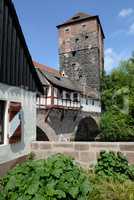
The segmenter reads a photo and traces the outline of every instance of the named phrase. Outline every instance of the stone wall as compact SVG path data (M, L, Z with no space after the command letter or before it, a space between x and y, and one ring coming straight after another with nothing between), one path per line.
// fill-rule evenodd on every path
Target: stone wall
M42 131L42 138L40 138L40 140L44 141L44 139L42 139L47 137L49 141L56 141L60 140L61 135L65 138L65 142L67 140L69 141L71 136L75 135L77 133L79 124L80 124L81 120L87 119L88 118L89 125L84 129L85 134L89 131L92 136L91 130L95 129L97 125L98 124L99 124L100 115L97 113L84 112L77 110L63 110L53 109L49 111L49 115L48 112L48 110L42 109L37 109L37 125L39 132L37 132L38 136ZM46 121L45 118L47 115L48 113L48 117ZM81 138L81 140L84 139L84 134ZM93 122L94 120L94 124L91 123L91 118ZM43 131L44 133L44 137L43 136ZM84 122L83 125L84 127ZM86 129L87 127L87 130L85 130Z
M61 142L33 142L31 146L31 150L35 155L35 159L45 159L49 156L57 153L61 153L66 154L72 157L79 163L83 166L85 167L89 167L95 164L97 159L100 152L100 151L104 150L117 152L119 151L123 153L128 159L129 163L134 164L134 142L130 143L124 142L115 143L109 142L86 142L84 143L80 142L74 143L76 142L65 142L67 143Z
M96 48L92 48L89 50L88 48L86 49L79 50L75 52L75 57L72 52L67 53L63 54L60 55L60 66L62 66L60 70L65 72L66 76L67 74L69 78L73 80L79 81L81 85L85 85L93 88L97 88L98 91L99 89L99 80L100 82L99 74L100 76L99 69L99 53L98 48L94 47Z
M98 92L100 88L100 71L102 70L103 66L104 57L103 46L103 38L102 33L96 19L88 20L87 18L87 20L74 23L73 24L68 26L69 25L62 26L59 30L59 53L60 67L60 71L64 71L65 73L70 79L80 81L80 85L84 85L97 89Z

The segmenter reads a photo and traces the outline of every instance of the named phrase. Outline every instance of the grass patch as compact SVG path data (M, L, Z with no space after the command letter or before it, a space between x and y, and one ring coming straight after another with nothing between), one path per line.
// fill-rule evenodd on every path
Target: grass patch
M90 182L92 186L92 190L89 195L89 200L134 200L134 182L130 180L121 181L115 181L114 179L110 178L102 177L97 175L91 174L89 174L89 176Z

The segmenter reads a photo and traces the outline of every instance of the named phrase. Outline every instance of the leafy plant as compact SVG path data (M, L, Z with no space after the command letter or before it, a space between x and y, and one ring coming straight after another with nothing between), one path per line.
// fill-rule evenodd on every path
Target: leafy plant
M115 180L118 180L123 181L127 179L131 179L134 180L134 167L130 166L129 165L127 160L125 156L119 152L116 153L112 152L108 152L104 151L100 153L100 157L98 159L97 165L95 167L95 173L98 175L111 177Z
M90 183L83 170L75 164L73 160L67 156L59 154L49 158L45 161L46 160L32 161L27 161L21 165L19 165L11 171L10 171L8 175L3 178L3 192L4 196L0 198L3 200L9 199L7 200L59 200L57 199L66 200L86 200L90 189Z
M134 139L134 128L133 123L134 125L134 120L128 115L122 113L117 110L113 109L111 109L103 114L101 118L101 124L100 122L101 129L100 140L105 141L109 141L113 142L120 141L133 141Z

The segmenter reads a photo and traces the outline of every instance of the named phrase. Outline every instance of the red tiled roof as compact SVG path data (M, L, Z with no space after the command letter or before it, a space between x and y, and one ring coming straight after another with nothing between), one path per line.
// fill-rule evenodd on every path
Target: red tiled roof
M60 75L59 71L53 68L47 66L39 63L35 61L33 61L33 63L36 69L37 68L38 68L42 71L50 73L56 75Z

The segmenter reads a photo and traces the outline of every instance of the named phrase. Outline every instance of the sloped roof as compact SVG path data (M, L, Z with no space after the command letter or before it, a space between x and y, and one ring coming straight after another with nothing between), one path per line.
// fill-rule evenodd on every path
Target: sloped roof
M86 96L90 96L88 97L96 99L101 98L98 95L98 93L95 89L88 86L84 86L80 85L80 82L78 81L73 80L73 81L66 77L63 77L59 74L57 75L53 73L47 72L43 69L43 70L40 68L36 68L36 70L38 74L40 80L43 86L49 86L49 82L50 83L53 85L57 87L63 88L71 91L76 91Z
M48 86L49 84L47 80L46 81L46 77L45 77L40 69L36 68L36 71L40 80L41 84L44 86Z
M38 91L43 92L43 88L41 84L35 69L33 65L32 59L27 46L21 27L19 21L14 5L12 1L13 0L0 0L0 82L3 83L13 86L20 87L22 87L28 90L33 91Z
M33 63L35 67L36 68L41 70L42 71L46 72L57 75L57 76L60 75L59 71L51 67L49 67L45 65L39 63L35 61L33 61Z
M89 19L96 19L98 21L98 25L99 23L104 39L105 37L101 23L98 15L92 15L81 12L79 12L77 13L72 17L68 20L57 26L58 29L61 27L72 24L78 22L83 21L87 19L91 20Z
M91 15L85 13L79 12L75 14L75 15L65 22L64 23L64 24L69 23L75 22L78 21L91 17Z
M43 85L47 85L48 84L47 81L51 83L51 84L56 86L59 87L67 89L67 90L76 91L80 92L81 88L79 87L78 82L74 81L72 81L69 79L65 77L61 77L60 75L56 76L57 75L44 71L40 70L42 69L37 68L36 71L37 69L40 80L41 81Z

